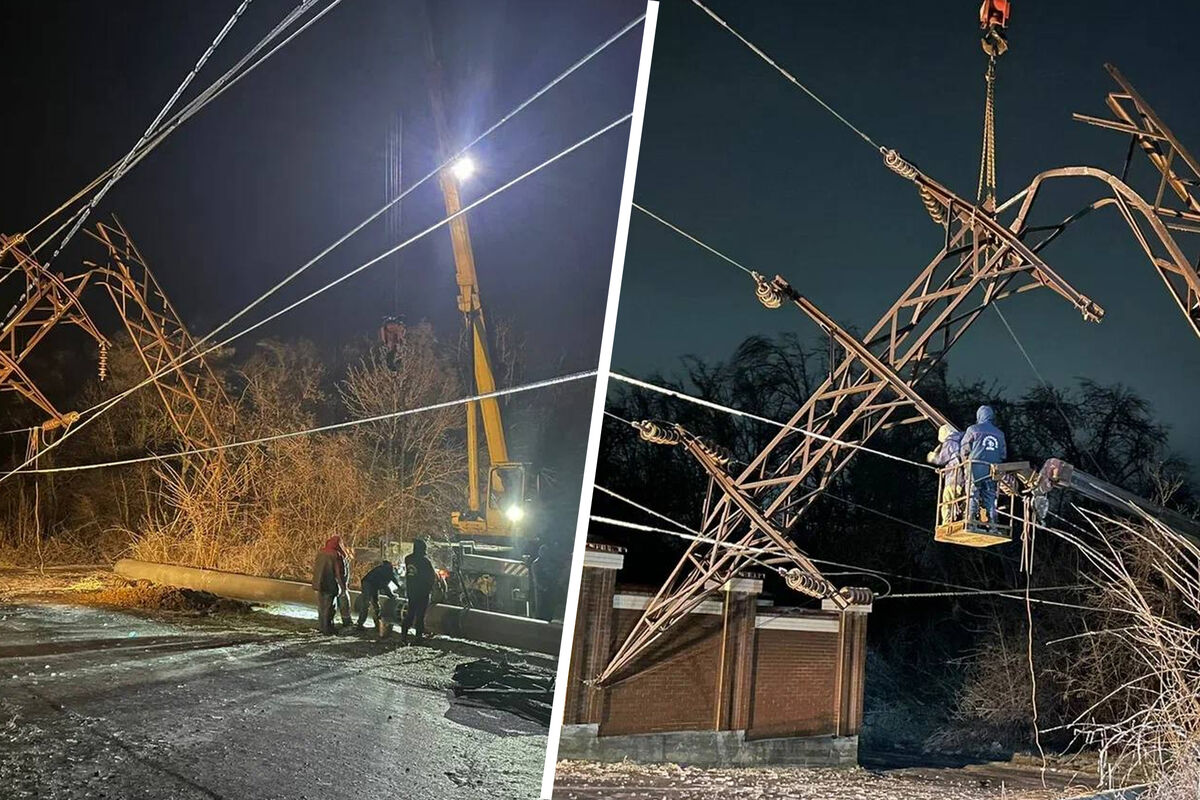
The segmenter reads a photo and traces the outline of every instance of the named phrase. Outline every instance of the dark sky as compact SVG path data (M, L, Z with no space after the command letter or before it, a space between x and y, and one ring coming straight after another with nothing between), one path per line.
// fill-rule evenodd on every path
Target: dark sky
M911 184L892 174L866 145L689 2L665 0L660 11L635 200L743 263L770 274L778 273L846 326L865 329L876 321L940 247L942 230L930 222ZM962 196L975 196L981 135L985 58L978 43L977 2L882 3L870 0L823 3L711 0L711 7L877 141L898 150ZM1108 116L1103 100L1113 84L1102 64L1114 62L1193 153L1200 149L1199 67L1193 34L1200 28L1200 4L1178 0L1131 4L1122 0L1035 2L1015 0L1008 51L999 63L997 85L998 185L1004 199L1040 171L1062 165L1093 165L1119 174L1127 139L1071 120L1072 111ZM1048 264L1108 311L1102 324L1087 323L1059 297L1044 290L1006 301L1002 309L1043 374L1053 383L1070 383L1077 377L1132 386L1172 428L1172 446L1200 463L1200 420L1194 410L1200 378L1200 345L1120 217L1111 208L1076 226L1042 253ZM614 367L638 374L674 370L683 354L724 360L749 333L817 332L798 311L767 311L755 300L750 279L634 211L615 342ZM1037 380L998 319L989 312L950 353L951 376L997 380L1016 393ZM1070 183L1046 199L1044 220L1055 220L1100 196L1090 183ZM1194 260L1197 242L1182 242Z
M203 334L385 203L385 143L397 117L402 116L405 187L436 165L419 0L347 0L174 134L109 193L95 219L116 211L194 332ZM46 2L6 5L0 37L8 66L0 77L0 93L8 110L0 141L6 167L0 203L0 231L22 231L122 155L134 143L237 5L237 0ZM492 319L509 319L528 342L524 360L531 379L595 365L629 130L625 125L484 205L469 217L486 310ZM432 22L448 88L447 110L457 149L642 11L642 0L598 0L565 4L553 0L437 0ZM462 189L466 203L631 110L641 31L636 29L472 151L481 171ZM330 347L374 333L393 308L394 264L377 266L262 330L261 335L306 336ZM448 233L443 230L401 253L399 309L409 322L428 317L453 342L458 322ZM196 80L184 102L222 73L297 4L294 0L256 0ZM272 310L380 252L391 243L381 221L323 261L269 306ZM402 226L407 235L445 216L440 194L433 180L403 203ZM97 252L82 234L56 264L68 272Z

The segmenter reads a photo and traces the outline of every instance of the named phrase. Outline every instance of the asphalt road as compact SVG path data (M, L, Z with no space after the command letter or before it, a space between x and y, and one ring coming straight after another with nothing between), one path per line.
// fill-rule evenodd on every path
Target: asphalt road
M355 636L327 638L244 619L172 620L72 605L0 603L0 796L7 798L169 798L175 800L430 798L537 797L546 741L544 723L527 716L453 696L454 669L496 658L521 661L521 654L502 654L451 641L404 648Z

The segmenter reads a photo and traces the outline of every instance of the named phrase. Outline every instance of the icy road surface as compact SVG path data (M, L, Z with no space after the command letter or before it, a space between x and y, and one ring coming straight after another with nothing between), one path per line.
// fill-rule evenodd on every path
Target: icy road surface
M746 768L738 769L703 769L671 765L605 764L577 761L559 761L556 771L555 800L704 800L717 797L744 800L1052 800L1078 796L1086 787L1041 789L1030 774L1006 776L995 771L953 770L896 770L881 773L859 769Z
M400 648L397 642L378 643L365 636L326 637L245 620L166 621L121 612L67 605L0 603L0 796L6 798L169 798L173 800L348 799L395 797L462 798L537 797L546 741L544 723L454 696L451 690L454 668L485 658L521 659L466 644L434 640L430 646Z

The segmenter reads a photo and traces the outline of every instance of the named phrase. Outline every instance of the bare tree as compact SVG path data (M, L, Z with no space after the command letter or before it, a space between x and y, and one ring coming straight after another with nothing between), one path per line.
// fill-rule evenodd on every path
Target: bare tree
M403 540L445 529L452 509L462 506L466 475L466 453L458 434L465 424L463 407L457 406L386 419L356 428L353 435L362 448L367 471L376 478L375 500L394 534ZM428 323L409 327L402 340L394 346L373 347L353 365L337 388L345 408L356 418L373 417L437 403L459 396L462 391L452 360L442 351Z

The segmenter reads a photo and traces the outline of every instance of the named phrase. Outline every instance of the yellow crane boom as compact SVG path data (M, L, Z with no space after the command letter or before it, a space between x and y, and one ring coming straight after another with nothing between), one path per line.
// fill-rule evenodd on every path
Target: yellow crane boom
M468 483L466 512L452 515L452 524L460 531L482 536L508 539L514 535L516 525L524 515L525 465L510 461L500 405L495 397L466 404L467 425ZM447 215L453 218L449 224L458 291L457 305L463 315L470 344L474 390L478 395L494 392L496 387L468 223L462 208L457 179L452 164L439 175ZM432 25L426 24L430 103L438 140L440 160L445 161L450 155L448 144L451 140L446 123L440 65L433 44ZM479 488L480 481L478 423L481 416L489 462L488 497L481 500Z

